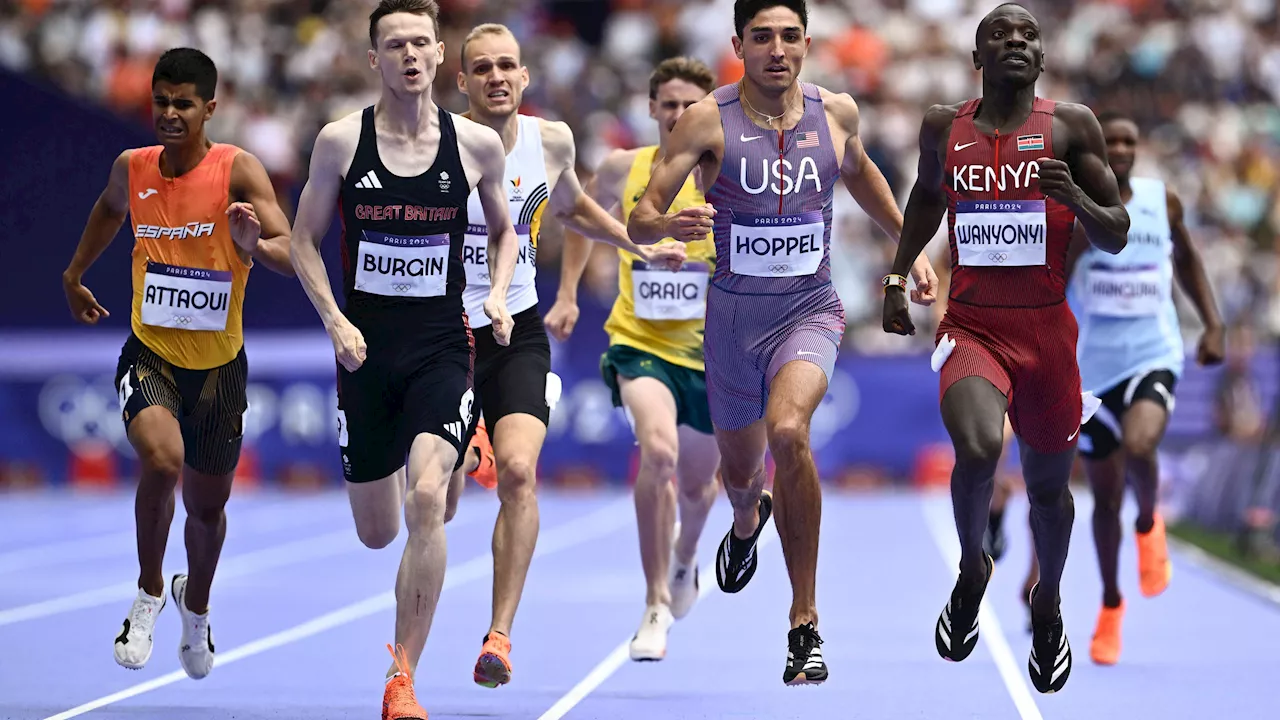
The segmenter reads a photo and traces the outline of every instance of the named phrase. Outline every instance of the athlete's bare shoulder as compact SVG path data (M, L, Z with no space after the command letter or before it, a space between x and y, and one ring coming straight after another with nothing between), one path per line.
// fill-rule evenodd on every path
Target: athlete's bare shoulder
M622 179L629 173L636 160L640 156L641 148L634 148L630 149L613 149L605 156L596 172L597 176L618 179Z
M542 118L537 118L544 151L550 165L563 170L576 162L576 149L573 131L566 122L549 120Z
M692 147L705 152L713 152L718 156L722 154L724 140L719 105L713 92L687 108L677 122L672 132L672 140L682 139L689 143Z
M313 175L318 169L328 173L335 174L340 177L344 176L355 156L360 137L363 111L356 111L323 126L318 134L313 147L311 164Z
M859 133L860 116L858 105L851 95L847 93L837 93L818 86L819 94L825 112L828 118L830 128L833 132L833 141L838 145L842 144Z
M488 169L505 167L506 152L500 135L494 130L486 125L479 123L457 114L452 114L458 145L459 154L470 185L473 190Z
M1054 109L1054 124L1066 129L1069 139L1068 148L1073 148L1083 144L1089 144L1089 140L1102 138L1101 126L1093 110L1082 104L1070 102L1056 102Z
M963 103L947 104L935 104L927 109L922 119L920 135L920 147L922 151L932 151L938 155L940 162L946 155L946 144L949 138L951 127Z

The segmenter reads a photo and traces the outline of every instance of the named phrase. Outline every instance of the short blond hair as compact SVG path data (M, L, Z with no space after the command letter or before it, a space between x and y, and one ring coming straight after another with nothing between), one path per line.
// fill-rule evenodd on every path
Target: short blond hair
M464 68L466 67L466 53L468 45L473 41L485 36L492 35L505 35L510 37L515 40L514 34L507 26L497 23L486 23L475 27L468 34L461 43L460 58L461 63Z

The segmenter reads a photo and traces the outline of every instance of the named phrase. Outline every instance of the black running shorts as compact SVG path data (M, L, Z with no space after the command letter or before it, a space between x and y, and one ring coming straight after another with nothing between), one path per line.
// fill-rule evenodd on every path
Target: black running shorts
M204 370L189 370L173 365L146 346L136 335L130 334L119 357L115 380L126 430L141 411L150 406L164 407L179 421L184 447L184 463L197 472L208 475L226 475L232 473L238 464L242 443L244 414L247 409L247 361L243 347L233 360L222 366Z
M337 365L338 413L338 441L344 477L348 482L369 482L388 477L404 466L413 441L420 433L433 434L446 440L457 453L455 469L461 465L476 423L472 377L473 350L470 336L462 319L430 327L405 312L399 321L380 316L376 322L348 309L348 317L363 333L367 348L366 361L353 373Z
M1174 389L1178 378L1169 370L1158 369L1130 377L1103 393L1099 398L1103 403L1080 431L1081 436L1078 447L1080 455L1091 460L1104 460L1121 447L1122 440L1122 424L1125 413L1136 401L1145 399L1156 402L1170 414L1174 408Z
M489 433L493 434L498 420L506 415L522 413L537 417L544 425L549 423L550 411L547 394L548 375L552 371L549 340L541 318L535 306L513 316L514 325L508 346L497 345L490 326L476 329L476 375L477 407L481 408Z

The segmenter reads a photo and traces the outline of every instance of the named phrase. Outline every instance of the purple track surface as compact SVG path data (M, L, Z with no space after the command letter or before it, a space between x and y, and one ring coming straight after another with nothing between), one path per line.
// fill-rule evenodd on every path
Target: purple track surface
M1122 547L1122 587L1128 602L1121 664L1103 669L1089 662L1088 646L1100 598L1086 496L1079 492L1075 533L1064 586L1063 609L1075 657L1074 673L1064 692L1047 697L1031 692L1025 666L1030 642L1018 593L1029 555L1024 504L1012 504L1007 517L1010 547L991 584L980 646L965 663L947 664L934 652L933 626L955 580L948 497L906 493L849 495L826 493L817 597L831 678L823 687L788 688L781 685L790 594L776 533L768 528L757 575L742 593L728 596L716 589L711 559L729 523L728 502L720 498L701 541L703 600L672 628L666 660L658 663L606 662L636 630L644 600L633 508L625 494L541 494L542 535L514 628L513 683L493 691L473 685L470 674L489 619L492 565L488 553L497 502L492 494L470 491L449 530L449 575L415 685L432 719L472 717L539 719L812 718L1066 719L1264 717L1274 713L1280 609L1176 551L1173 584L1162 597L1149 601L1138 594L1132 534ZM180 633L176 610L167 606L157 625L155 651L147 668L130 672L113 663L111 646L136 590L131 495L9 495L0 500L0 684L0 718L20 720L70 717L189 720L291 718L378 719L394 619L389 596L405 536L383 551L366 550L356 539L345 494L285 495L264 492L236 495L228 508L228 536L213 594L211 621L219 659L211 676L197 683L183 676L175 653ZM180 502L166 557L166 575L185 570ZM1003 676L996 660L999 635L1013 652ZM576 702L557 703L595 671ZM1034 701L1016 705L1018 691Z

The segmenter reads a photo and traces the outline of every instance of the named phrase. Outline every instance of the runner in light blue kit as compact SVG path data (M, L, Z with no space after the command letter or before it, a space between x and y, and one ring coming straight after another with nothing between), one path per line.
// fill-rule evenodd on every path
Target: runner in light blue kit
M773 497L765 491L764 453L770 449L776 462L777 523L793 591L785 684L821 684L828 675L819 645L815 585L821 503L820 486L810 447L810 420L830 380L845 324L843 308L830 279L829 249L834 185L840 179L873 220L896 241L903 221L887 182L866 154L858 135L859 111L852 97L796 81L810 41L805 33L808 17L805 0L736 0L734 50L745 63L742 82L721 88L686 111L670 136L667 155L655 166L649 186L629 218L628 230L636 243L651 243L668 236L689 243L713 233L718 258L708 293L704 352L711 417L720 451L722 478L734 510L734 523L721 545L716 565L720 589L733 593L744 588L756 571L756 540L773 511ZM686 178L696 167L707 203L666 214ZM914 299L923 305L934 301L937 279L923 255L913 266Z
M1184 346L1171 288L1175 275L1195 306L1205 327L1197 353L1200 364L1219 364L1224 354L1224 329L1204 269L1183 222L1182 204L1160 179L1130 177L1139 135L1135 122L1123 116L1109 113L1100 118L1111 166L1117 178L1131 221L1127 246L1115 256L1084 248L1077 237L1072 249L1079 252L1067 295L1079 324L1078 358L1083 388L1099 396L1103 404L1081 430L1079 445L1094 494L1093 530L1103 585L1103 601L1090 652L1093 662L1107 666L1118 662L1121 646L1121 622L1125 607L1118 588L1117 567L1121 537L1120 515L1127 478L1133 485L1139 510L1135 527L1140 589L1147 598L1160 594L1167 587L1173 570L1167 552L1164 522L1156 510L1159 474L1156 453L1174 405L1174 387L1184 368Z

